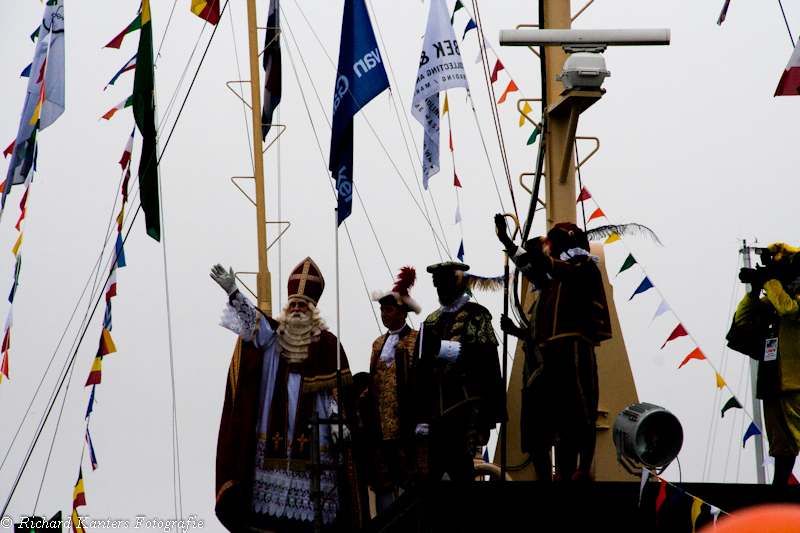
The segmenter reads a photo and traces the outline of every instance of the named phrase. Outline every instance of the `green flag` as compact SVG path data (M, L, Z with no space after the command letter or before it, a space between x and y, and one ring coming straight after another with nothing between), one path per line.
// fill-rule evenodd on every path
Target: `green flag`
M452 17L451 18L451 26L454 22L454 18L456 11L464 7L461 1L462 0L457 0L457 1L454 8Z
M617 275L628 269L637 263L634 257L630 254L629 254Z
M735 396L729 399L726 403L721 412L721 415L724 419L724 415L727 410L733 408L742 408L741 404L739 402L736 398Z
M540 132L539 127L535 126L533 131L527 142L527 145L530 145L534 143L537 137Z
M155 109L152 28L149 5L149 0L142 1L140 42L138 50L133 93L133 110L136 123L142 137L142 147L139 171L141 205L144 212L147 232L155 240L160 241L160 222L157 140Z

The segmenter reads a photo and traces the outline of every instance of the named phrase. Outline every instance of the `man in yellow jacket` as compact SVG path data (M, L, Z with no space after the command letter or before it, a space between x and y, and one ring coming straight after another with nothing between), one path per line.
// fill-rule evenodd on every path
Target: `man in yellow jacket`
M756 396L763 401L765 427L769 444L769 454L775 458L775 470L773 484L784 485L788 483L800 448L800 259L799 250L779 242L767 247L768 253L762 254L763 269L741 269L740 280L751 284L752 289L739 304L734 319L734 326L746 329L761 323L761 331L766 331L765 324L772 323L773 327L764 343L764 348L751 355L759 360ZM762 288L765 296L759 299Z

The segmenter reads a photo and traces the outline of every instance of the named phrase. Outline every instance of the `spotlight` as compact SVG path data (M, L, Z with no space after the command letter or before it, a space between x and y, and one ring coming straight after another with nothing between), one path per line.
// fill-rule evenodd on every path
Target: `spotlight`
M664 408L648 403L638 403L626 407L618 416L613 427L613 438L617 452L617 458L621 465L630 473L637 476L641 474L641 468L646 467L660 474L677 456L682 446L683 436L682 426L676 417Z

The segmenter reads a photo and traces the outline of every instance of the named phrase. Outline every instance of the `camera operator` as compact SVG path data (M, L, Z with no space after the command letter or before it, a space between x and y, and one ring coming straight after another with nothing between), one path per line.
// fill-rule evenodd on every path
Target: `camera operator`
M757 249L763 265L755 269L742 268L739 275L741 282L750 284L751 290L740 303L735 314L732 330L738 330L739 335L748 337L749 347L739 350L759 361L756 396L763 401L765 428L769 444L769 454L775 458L774 485L788 484L800 446L800 256L800 250L781 243L775 243L764 249ZM763 289L764 296L759 299Z

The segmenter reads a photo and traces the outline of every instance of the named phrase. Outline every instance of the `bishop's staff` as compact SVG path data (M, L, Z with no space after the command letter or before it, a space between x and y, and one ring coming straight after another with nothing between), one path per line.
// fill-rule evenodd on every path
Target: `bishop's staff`
M503 284L504 293L503 300L503 316L508 316L509 297L509 255L507 249L505 252ZM506 471L506 436L507 422L503 421L501 424L500 436L501 440L501 453L500 466L501 470L500 477L501 481L505 481ZM503 404L506 405L507 401L507 388L508 384L507 377L507 332L503 328L503 358L502 365L503 387ZM515 228L512 234L512 239L515 238L520 228L518 219L513 213L505 213L501 217L509 217L515 222Z

